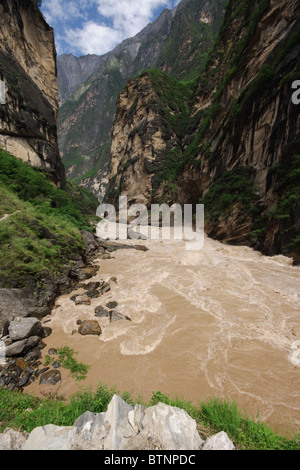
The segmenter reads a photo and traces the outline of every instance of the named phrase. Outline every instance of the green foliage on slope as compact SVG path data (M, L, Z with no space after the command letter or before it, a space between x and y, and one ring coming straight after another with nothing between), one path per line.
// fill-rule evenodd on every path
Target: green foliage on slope
M43 172L31 167L5 152L0 150L0 241L1 245L0 256L0 270L1 284L9 286L13 280L15 285L27 275L39 275L46 270L58 274L69 262L69 258L76 253L82 252L84 245L80 230L93 230L91 222L96 211L97 202L93 195L84 189L78 187L73 183L69 182L66 190L60 190L51 183Z

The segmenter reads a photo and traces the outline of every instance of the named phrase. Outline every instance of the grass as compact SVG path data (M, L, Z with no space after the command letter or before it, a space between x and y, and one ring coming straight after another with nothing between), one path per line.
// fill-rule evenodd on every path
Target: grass
M105 411L114 394L118 394L129 404L143 403L141 398L135 399L131 393L126 392L122 394L115 388L109 388L105 385L99 384L95 392L90 389L81 389L67 400L60 396L46 398L42 400L36 397L22 393L8 391L0 388L0 433L8 427L15 429L25 430L30 433L34 428L48 424L53 424L61 426L71 426L77 418L87 411L100 413ZM235 402L214 398L206 402L200 402L197 407L191 403L177 398L173 399L158 391L153 394L151 399L145 406L152 406L160 402L183 409L197 422L199 434L204 439L221 431L225 431L239 450L300 450L300 434L282 435L276 433L264 423L248 417L239 410Z
M254 190L251 180L251 170L245 167L241 167L229 172L225 172L213 183L211 185L205 196L199 201L205 205L207 224L215 224L221 218L226 218L234 204L239 203L244 209L246 215L250 214L252 206L257 201L258 197Z
M273 178L279 193L279 197L276 206L269 210L267 216L270 221L279 221L281 225L281 229L286 238L285 243L287 244L282 247L284 253L288 253L289 250L299 250L300 244L300 239L298 231L295 228L295 216L300 199L300 155L295 155L288 161L284 161L280 164L270 168L269 171L269 176Z
M76 254L81 254L85 248L81 232L83 230L93 231L92 223L95 218L97 203L96 198L84 189L77 186L73 182L68 182L65 191L54 186L45 173L33 168L0 149L0 220L0 242L1 246L0 255L0 275L2 287L20 286L27 275L37 277L48 271L54 274L62 273L70 264L69 259Z
M64 191L54 186L43 171L33 168L2 150L0 150L0 184L10 191L20 199L27 202L47 215L54 215L59 216L81 230L86 229L91 230L87 215L95 212L97 205L96 198L86 190L77 186L69 180Z

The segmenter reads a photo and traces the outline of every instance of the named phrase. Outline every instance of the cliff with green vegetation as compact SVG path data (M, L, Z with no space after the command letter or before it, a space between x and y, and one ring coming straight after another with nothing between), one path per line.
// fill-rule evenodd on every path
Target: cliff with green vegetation
M72 265L77 261L86 262L86 242L84 233L93 231L97 202L93 195L66 179L65 170L58 151L57 130L58 100L57 94L56 55L53 31L45 21L35 1L27 0L0 0L1 27L0 32L0 74L1 90L0 117L0 323L1 330L6 320L19 316L36 315L41 317L51 311L56 296L71 285L72 280L68 276Z
M212 46L223 18L226 0L201 1L184 0L172 11L166 9L154 23L150 24L133 38L124 41L112 51L100 57L90 56L77 58L71 55L58 57L58 70L59 94L62 105L59 112L59 144L68 177L90 189L96 194L103 196L107 183L107 176L111 142L110 135L116 111L116 102L120 92L130 78L136 76L149 67L156 67L179 79L197 76L203 70L209 50Z
M292 83L299 78L299 18L296 1L283 2L246 0L242 2L231 0L227 5L225 17L202 74L192 80L179 82L165 74L151 70L130 81L120 94L112 135L111 161L109 171L110 183L106 199L116 203L116 197L121 194L149 205L154 202L204 203L206 210L206 231L212 237L232 244L247 244L269 255L284 253L299 261L299 208L299 108L292 100Z
M58 111L56 65L56 52L54 42L54 32L45 21L35 1L27 0L1 0L0 5L1 26L0 35L0 81L2 85L3 94L0 106L0 146L8 152L22 160L49 173L57 186L65 187L65 173L58 150L57 135L57 119Z

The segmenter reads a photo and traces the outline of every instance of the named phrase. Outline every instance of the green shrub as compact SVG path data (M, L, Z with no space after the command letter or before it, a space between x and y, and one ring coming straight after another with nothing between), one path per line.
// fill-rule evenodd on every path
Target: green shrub
M0 256L0 281L2 287L10 287L11 283L22 286L27 275L38 277L46 271L55 274L63 273L71 265L70 258L76 254L82 254L84 247L81 230L94 230L90 223L90 218L94 218L96 223L96 210L98 203L93 195L84 189L77 186L73 182L68 182L66 190L59 189L51 183L44 172L33 168L0 149L0 220L0 241L1 245Z
M78 362L74 357L75 351L66 346L57 349L57 356L55 360L59 365L66 369L71 371L72 377L79 381L85 379L89 368L87 365ZM53 357L46 355L45 358L45 365L50 365L53 361Z

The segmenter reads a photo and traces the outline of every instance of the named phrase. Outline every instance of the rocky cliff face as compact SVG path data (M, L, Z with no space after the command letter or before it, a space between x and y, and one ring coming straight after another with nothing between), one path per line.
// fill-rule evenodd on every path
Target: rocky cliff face
M2 100L0 106L0 146L7 151L33 166L38 167L50 173L53 181L59 185L64 186L65 182L65 176L64 169L59 156L57 140L57 122L58 108L56 66L56 55L53 31L44 20L36 4L31 0L0 0L0 7L1 24L0 29L0 79L2 83Z
M115 203L118 195L125 194L149 205L153 202L205 203L207 233L213 237L231 243L248 244L268 254L285 253L299 259L300 210L299 201L299 108L292 101L292 83L299 78L299 15L297 18L297 1L248 1L241 2L229 1L224 22L205 70L196 82L190 82L176 99L180 106L174 106L174 97L165 99L172 85L153 87L153 78L142 76L134 82L130 81L120 97L112 135L113 139L109 174L110 182L108 200ZM164 112L158 102L165 102ZM157 125L154 132L153 121ZM166 126L170 132L164 133ZM164 82L169 82L165 75Z
M119 93L126 84L127 80L139 74L144 70L155 66L179 78L190 76L202 70L210 47L211 47L223 17L225 0L204 1L187 0L171 11L166 9L154 23L150 24L135 37L124 41L111 52L100 57L89 56L78 59L71 56L62 56L58 58L59 93L63 104L59 113L59 143L68 176L92 190L97 194L102 194L106 184L107 168L109 160L111 140L110 136L116 109L116 103ZM180 61L174 59L174 53L178 55L178 42L180 42ZM83 77L83 69L88 77ZM182 57L186 57L185 63Z
M188 114L189 89L160 71L151 69L138 78L129 81L126 88L121 92L117 106L117 112L112 133L111 158L109 172L110 187L107 196L109 202L116 204L119 195L126 194L129 200L148 205L153 201L158 202L164 200L164 192L161 187L161 183L165 178L167 171L174 172L185 125L185 121ZM176 187L171 182L167 189L177 191Z

